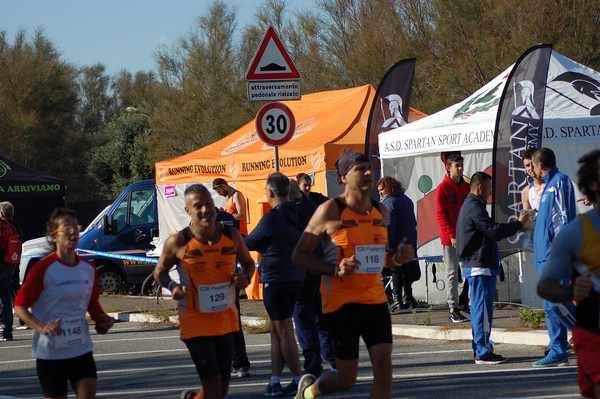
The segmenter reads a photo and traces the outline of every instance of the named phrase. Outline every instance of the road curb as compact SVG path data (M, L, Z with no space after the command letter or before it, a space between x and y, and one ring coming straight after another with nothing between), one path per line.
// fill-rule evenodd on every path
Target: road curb
M404 324L393 324L391 333L395 336L402 336L423 339L441 340L452 341L465 340L470 341L472 338L471 328L449 328L445 326L431 326ZM501 328L492 328L491 340L496 343L539 346L547 346L549 342L548 336L546 330L518 331L513 331ZM171 316L166 320L154 314L137 312L113 312L108 315L121 322L154 323L170 322L174 324L179 324L178 315ZM242 328L255 332L268 332L270 328L270 324L268 319L264 317L248 316L241 316Z
M171 316L166 320L152 313L130 312L113 312L107 314L120 322L154 323L169 322L176 324L179 324L179 318L177 315ZM247 316L242 316L241 319L243 328L248 328L254 330L264 331L267 332L270 328L270 324L268 319L263 317Z
M396 324L392 326L392 332L394 336L404 336L416 338L453 341L462 340L472 340L472 334L470 328L450 328L443 326L421 326L401 324ZM518 331L513 331L501 328L493 328L490 339L496 343L525 345L540 346L547 346L549 342L548 336L546 330Z

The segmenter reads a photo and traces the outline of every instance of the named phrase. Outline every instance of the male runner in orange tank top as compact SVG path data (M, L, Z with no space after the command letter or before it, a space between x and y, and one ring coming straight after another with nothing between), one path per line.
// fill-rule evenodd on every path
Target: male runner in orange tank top
M223 210L232 215L235 219L239 221L240 227L239 226L240 233L244 236L248 235L247 224L247 217L246 200L242 193L229 185L225 179L219 178L213 179L213 189L220 195L227 198L226 204Z
M381 268L404 264L414 258L414 248L405 244L397 248L387 248L387 231L384 221L384 207L379 210L377 204L371 201L370 192L373 181L369 159L363 154L352 152L344 152L336 163L339 181L346 187L341 197L323 203L314 214L296 247L293 256L293 262L311 272L323 275L321 290L323 301L323 314L330 332L336 358L337 372L323 374L317 381L311 374L304 375L300 381L296 399L311 399L321 395L350 389L356 381L358 370L359 338L363 338L367 346L372 364L374 379L371 398L391 399L392 371L391 355L392 349L392 338L390 314L387 305L387 299L380 276ZM322 246L324 240L327 244Z
M216 209L209 191L203 185L195 184L185 190L185 210L191 218L190 225L167 239L154 274L156 280L164 287L171 291L173 299L178 301L181 334L181 338L186 345L194 362L201 381L201 387L198 392L183 391L181 399L221 399L227 396L230 377L233 345L233 333L240 329L235 301L235 287L242 289L247 286L254 269L254 263L239 232L235 229L216 222ZM169 270L176 264L182 281L178 284L170 279ZM242 271L236 267L236 258L241 263Z

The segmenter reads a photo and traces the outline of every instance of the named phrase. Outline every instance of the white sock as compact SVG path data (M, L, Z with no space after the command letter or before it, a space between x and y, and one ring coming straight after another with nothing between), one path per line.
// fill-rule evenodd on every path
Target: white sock
M279 384L280 382L280 376L278 376L272 375L270 378L270 384Z

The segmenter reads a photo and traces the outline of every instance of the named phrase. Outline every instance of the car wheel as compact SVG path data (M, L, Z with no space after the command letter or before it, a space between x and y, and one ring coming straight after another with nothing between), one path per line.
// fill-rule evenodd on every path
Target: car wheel
M149 274L145 279L143 283L141 288L141 292L140 292L142 296L156 296L160 291L160 287L159 285L154 278L153 274Z
M122 287L123 281L121 277L117 272L111 271L100 271L98 278L98 287L101 292L108 294L116 294L120 292Z

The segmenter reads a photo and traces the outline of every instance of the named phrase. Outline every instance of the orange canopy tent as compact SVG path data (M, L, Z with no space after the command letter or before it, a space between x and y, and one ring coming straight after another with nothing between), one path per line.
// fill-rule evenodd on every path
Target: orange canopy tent
M263 143L257 136L254 119L222 139L205 147L176 158L156 163L156 181L157 185L160 235L162 239L185 226L189 220L183 211L182 191L191 183L203 183L209 187L214 178L222 177L246 196L248 210L248 226L249 232L269 208L265 204L265 180L275 169L274 152L272 147ZM301 172L312 174L314 182L313 190L332 197L342 192L335 175L335 161L343 150L363 151L368 118L375 91L371 84L347 89L320 92L304 95L301 100L284 102L293 112L296 122L296 131L292 140L279 148L279 164L281 172L291 177ZM424 117L425 113L409 108L409 122Z

